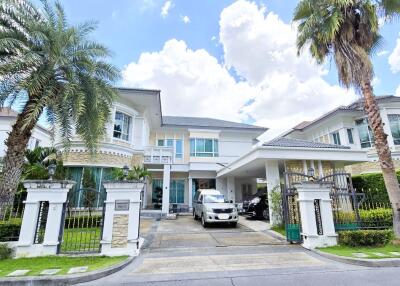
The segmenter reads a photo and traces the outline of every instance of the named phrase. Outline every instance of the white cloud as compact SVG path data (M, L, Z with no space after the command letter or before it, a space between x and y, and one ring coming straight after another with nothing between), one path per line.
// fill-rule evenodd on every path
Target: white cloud
M400 86L396 89L395 96L396 96L400 97Z
M323 67L317 66L307 51L298 58L296 47L296 30L291 24L283 22L274 12L266 13L266 8L244 0L240 0L225 8L221 13L219 39L224 51L222 63L203 49L195 50L188 48L185 42L173 39L166 42L160 51L143 53L137 62L130 63L123 71L123 81L126 86L162 89L163 113L169 115L207 116L236 121L244 121L250 118L255 120L256 124L271 128L264 139L274 137L304 120L311 120L340 105L349 103L356 98L354 92L345 90L337 85L331 85L322 78L326 72ZM230 67L237 73L236 79L229 71Z
M119 10L113 10L111 16L113 20L116 20L118 18L119 14Z
M190 19L187 15L184 16L182 15L180 16L182 21L186 24L190 23L191 20Z
M143 12L150 10L156 7L156 0L139 0L139 3L138 3L140 11ZM136 3L135 4L136 6Z
M161 89L162 95L163 113L169 115L208 116L237 121L246 119L246 115L239 113L240 108L250 99L256 96L256 90L245 82L237 82L222 65L218 63L217 59L204 50L192 50L187 47L185 42L173 39L166 42L161 51L150 53L143 53L137 62L129 64L123 71L123 82L125 86L130 86Z
M396 73L400 71L400 38L398 38L396 44L396 46L393 51L388 58L388 61L391 68L392 73Z
M383 56L389 53L390 52L386 50L383 50L378 52L377 53L378 56Z
M374 87L378 86L381 82L381 79L379 77L375 76L372 81L371 83Z
M169 0L165 2L161 9L161 16L164 18L168 16L169 11L172 7L172 1L169 1Z

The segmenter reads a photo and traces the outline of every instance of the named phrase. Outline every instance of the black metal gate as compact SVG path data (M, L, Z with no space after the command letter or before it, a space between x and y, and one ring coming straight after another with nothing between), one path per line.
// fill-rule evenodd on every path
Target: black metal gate
M315 180L317 182L327 182L331 183L331 188L330 197L332 201L332 208L335 227L336 231L355 229L360 228L361 223L360 222L359 207L363 200L364 194L355 192L352 184L351 175L347 173L339 172L337 173L331 174ZM298 201L298 193L295 184L303 181L307 181L314 178L313 177L302 173L290 172L285 172L285 185L282 198L283 204L283 209L287 241L294 243L298 243L302 242L301 233L301 222Z
M332 183L332 188L330 193L330 197L332 201L332 208L335 227L335 231L347 230L351 230L360 228L361 224L359 210L360 205L364 199L364 193L356 193L353 187L352 181L351 174L342 172L344 173L337 173L323 177L318 181L328 182Z
M80 189L73 192L69 193L67 201L64 206L63 217L63 223L60 230L60 239L61 243L59 249L59 253L69 254L90 253L98 253L101 249L100 241L102 236L104 215L105 207L104 208L105 195L94 189L88 188L84 189Z
M301 223L299 207L298 198L298 194L297 189L295 186L296 183L300 183L303 181L307 181L312 177L302 173L292 172L284 172L285 180L284 189L282 193L283 211L284 219L285 223L286 235L287 241L293 243L299 243L302 241L301 234Z

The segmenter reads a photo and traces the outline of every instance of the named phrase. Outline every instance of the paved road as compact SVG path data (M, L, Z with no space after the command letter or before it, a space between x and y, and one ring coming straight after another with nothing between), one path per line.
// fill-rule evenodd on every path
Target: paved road
M158 285L162 286L177 285L204 285L208 286L219 285L250 286L265 285L321 285L325 286L334 285L400 285L400 268L369 268L347 265L330 261L300 247L295 245L289 245L273 236L269 231L259 227L245 221L236 228L219 228L215 227L203 229L200 224L189 217L180 217L176 220L150 221L143 221L142 234L146 236L147 242L140 256L131 264L121 271L105 278L81 285Z

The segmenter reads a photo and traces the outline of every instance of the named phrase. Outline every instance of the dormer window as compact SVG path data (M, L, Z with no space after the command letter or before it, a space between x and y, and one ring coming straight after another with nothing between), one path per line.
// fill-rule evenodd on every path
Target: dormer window
M125 114L121 112L117 111L115 114L114 128L113 137L119 139L126 140L124 141L129 141L130 133L131 120L132 120L131 116Z

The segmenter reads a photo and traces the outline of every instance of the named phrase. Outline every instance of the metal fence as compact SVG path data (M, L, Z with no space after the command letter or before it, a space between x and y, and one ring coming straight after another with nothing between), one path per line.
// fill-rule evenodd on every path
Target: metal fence
M22 222L22 218L25 205L23 202L26 198L26 192L22 192L15 195L13 202L8 200L6 201L0 201L0 241L3 242L14 241L18 241L19 237L20 230Z

